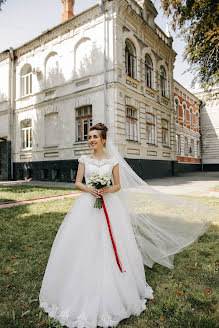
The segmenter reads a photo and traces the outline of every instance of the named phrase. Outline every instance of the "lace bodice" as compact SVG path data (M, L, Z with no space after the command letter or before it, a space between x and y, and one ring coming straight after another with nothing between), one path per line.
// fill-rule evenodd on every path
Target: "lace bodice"
M89 178L93 175L97 173L101 175L103 175L112 176L112 172L113 168L118 162L114 157L104 158L100 160L93 158L89 155L83 155L77 160L80 162L84 164L85 166L85 180L87 185L87 183Z

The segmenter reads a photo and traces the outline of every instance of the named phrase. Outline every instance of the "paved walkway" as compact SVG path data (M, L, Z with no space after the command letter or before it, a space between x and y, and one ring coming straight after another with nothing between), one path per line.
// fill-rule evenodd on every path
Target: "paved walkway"
M210 189L215 186L219 184L219 172L196 172L194 173L190 173L184 174L180 176L174 177L168 177L153 179L145 180L150 186L159 191L170 194L181 195L200 196L215 197L219 197L219 191L211 191ZM16 181L0 181L0 187L16 186L21 185L33 186L52 187L71 188L75 188L74 183L68 182L37 181L27 180L18 180ZM0 209L2 208L20 205L30 203L55 199L67 197L75 197L79 196L82 192L74 192L74 193L45 197L23 201L19 201L1 204L0 205Z

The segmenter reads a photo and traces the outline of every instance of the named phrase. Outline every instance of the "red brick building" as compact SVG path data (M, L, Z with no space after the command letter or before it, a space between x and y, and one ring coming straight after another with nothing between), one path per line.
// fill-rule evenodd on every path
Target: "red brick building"
M176 141L177 157L177 161L181 163L194 163L200 164L201 160L200 147L200 105L201 101L195 96L176 81L174 79L174 105L176 116Z

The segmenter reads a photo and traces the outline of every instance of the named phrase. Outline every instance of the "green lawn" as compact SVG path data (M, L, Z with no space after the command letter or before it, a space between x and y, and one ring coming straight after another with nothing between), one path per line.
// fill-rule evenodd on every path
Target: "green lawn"
M13 207L0 210L1 223L0 228L0 244L2 264L2 271L0 277L0 328L43 327L61 328L62 326L48 317L46 313L39 309L38 297L45 269L53 241L62 221L74 202L73 198L65 198L56 200ZM157 327L176 328L216 328L219 317L216 309L219 295L218 266L219 261L218 254L218 234L219 226L213 224L204 235L190 247L175 256L174 269L169 269L158 264L154 265L152 269L145 267L147 281L154 291L154 303L150 300L146 303L147 309L139 317L133 316L121 322L117 328L153 328ZM213 198L206 198L202 201L209 202L219 209L219 202ZM196 270L189 267L194 267L197 262Z
M215 191L219 191L219 185L215 185L214 187L210 188L210 190Z
M0 187L0 202L17 201L42 197L52 196L62 194L78 192L79 191L75 188L73 189L69 188L51 187L29 186L12 186L8 187Z

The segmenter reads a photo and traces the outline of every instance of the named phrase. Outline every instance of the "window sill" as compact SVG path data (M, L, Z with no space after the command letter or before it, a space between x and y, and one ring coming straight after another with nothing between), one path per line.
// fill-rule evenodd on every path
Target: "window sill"
M171 147L167 145L162 144L163 147L166 148L171 149Z
M24 96L22 96L16 100L24 100L29 98L34 94L32 93Z
M141 144L141 142L133 140L126 139L127 143L128 142L134 143L133 142L137 144Z
M153 147L158 147L158 145L157 144L149 143L146 142L147 145Z
M32 149L32 147L28 148L21 148L20 151L31 151Z
M44 145L43 148L54 148L60 146L57 144L53 145Z
M170 99L169 97L165 96L164 97L161 93L161 97L165 99L167 101L171 100Z
M84 140L86 141L76 141L72 144L74 145L81 144L87 144L88 142L88 140Z
M126 78L130 78L129 79L134 81L135 82L140 83L140 81L135 78L130 76L126 74L126 76L125 74Z

